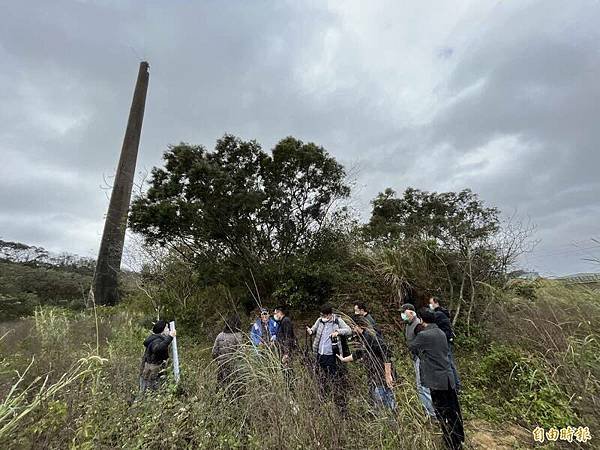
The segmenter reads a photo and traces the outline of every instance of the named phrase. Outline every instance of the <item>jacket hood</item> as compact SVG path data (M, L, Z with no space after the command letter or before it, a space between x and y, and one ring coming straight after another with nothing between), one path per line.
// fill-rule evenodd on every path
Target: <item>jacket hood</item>
M148 347L151 343L157 339L161 339L163 337L159 334L152 334L146 338L143 344L146 347Z

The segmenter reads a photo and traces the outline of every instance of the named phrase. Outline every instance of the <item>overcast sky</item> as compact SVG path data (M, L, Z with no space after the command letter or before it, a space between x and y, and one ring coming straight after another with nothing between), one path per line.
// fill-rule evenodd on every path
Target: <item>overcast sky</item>
M600 4L597 0L484 1L248 1L21 1L3 1L0 27L0 238L96 257L107 201L103 180L115 172L140 59L150 62L150 82L138 164L139 172L161 163L161 155L168 145L182 141L211 147L224 132L259 141L268 150L281 138L290 135L322 145L357 175L353 206L367 219L370 199L388 186L401 193L407 186L439 191L471 188L490 204L535 223L540 244L523 264L548 275L600 270L583 259L600 253L600 246L590 239L600 237L600 76Z

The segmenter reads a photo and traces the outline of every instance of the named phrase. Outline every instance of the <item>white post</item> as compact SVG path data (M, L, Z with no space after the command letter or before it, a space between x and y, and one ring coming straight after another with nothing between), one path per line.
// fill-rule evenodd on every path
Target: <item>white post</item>
M179 362L176 335L172 341L172 357L173 371L175 382L178 383L180 379ZM175 321L170 321L170 330L175 330Z

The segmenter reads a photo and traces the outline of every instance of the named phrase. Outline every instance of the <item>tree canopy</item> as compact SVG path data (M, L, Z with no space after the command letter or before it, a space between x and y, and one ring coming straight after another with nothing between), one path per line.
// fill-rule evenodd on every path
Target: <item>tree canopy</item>
M373 207L370 221L366 227L367 234L372 238L382 240L387 243L404 239L433 240L444 246L463 251L469 246L476 244L483 244L499 230L499 209L485 206L475 193L468 189L457 192L436 193L407 188L401 198L396 197L396 192L389 188L377 196L372 202Z
M269 155L254 141L245 141L230 135L226 135L217 141L214 151L207 151L204 147L185 144L170 147L164 154L165 168L153 168L148 191L134 200L129 219L131 229L143 235L149 244L167 245L198 264L219 266L247 282L251 275L269 295L272 291L272 278L281 277L294 259L312 254L323 241L319 237L334 217L335 202L349 196L350 190L345 181L345 172L342 166L321 147L290 137L281 140Z

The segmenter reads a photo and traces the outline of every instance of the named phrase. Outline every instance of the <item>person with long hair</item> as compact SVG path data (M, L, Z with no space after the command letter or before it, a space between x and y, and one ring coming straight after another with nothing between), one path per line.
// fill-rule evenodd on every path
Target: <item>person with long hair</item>
M212 351L212 358L217 362L217 380L222 385L228 384L235 372L235 363L233 355L240 347L243 344L244 338L241 328L241 320L239 314L234 314L225 319L223 331L219 333L215 339Z

